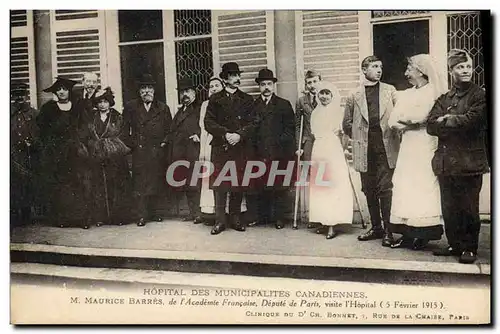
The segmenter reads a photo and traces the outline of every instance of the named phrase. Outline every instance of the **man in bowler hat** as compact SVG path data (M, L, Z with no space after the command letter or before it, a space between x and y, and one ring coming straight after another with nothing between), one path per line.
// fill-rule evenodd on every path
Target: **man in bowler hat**
M480 228L479 203L479 196L482 185L482 174L487 173L489 169L485 145L485 140L488 116L488 112L484 90L472 81L473 66L471 58L466 51L454 49L449 52L448 59L448 69L452 78L452 87L449 92L439 97L430 112L427 125L427 132L431 135L438 137L438 146L431 164L438 178L441 196L441 205L447 239L450 246L435 251L433 255L442 256L459 256L459 263L472 263L476 260Z
M288 163L294 160L295 144L295 116L291 103L275 94L275 85L278 80L274 75L272 71L266 68L259 71L258 76L255 80L261 93L254 103L254 112L257 118L257 123L254 137L257 160L264 163L267 171L263 178L257 181L258 195L248 197L256 199L257 216L258 220L248 226L260 224L273 223L277 229L282 229L284 225L284 218L287 207L287 190L290 185L284 184L282 176L276 178L274 182L268 184L269 172L273 163L278 163L278 170L286 170Z
M166 158L165 154L169 132L172 122L172 118L169 107L163 102L155 99L155 87L156 83L151 74L144 74L137 82L139 97L125 104L123 115L125 123L125 131L128 135L125 142L132 150L132 168L133 188L137 203L137 226L144 226L148 220L161 222L163 218L157 213L160 197L164 192L166 185L165 177L166 169Z
M241 205L244 192L248 190L248 187L243 187L241 183L246 163L253 155L254 150L252 140L254 125L254 113L252 112L253 100L252 96L243 92L238 88L241 82L240 71L238 64L233 62L223 64L220 77L225 83L225 89L220 92L214 94L210 97L204 122L207 132L213 136L212 143L211 161L214 165L214 171L211 175L210 185L214 192L216 212L216 223L211 232L212 235L217 235L226 229L225 208L227 195L229 192L229 217L231 227L238 231L245 231L245 227L241 220ZM216 182L220 173L231 164L236 164L238 186L229 181Z
M176 181L186 181L183 186L175 187L174 190L178 191L186 196L190 213L185 219L185 221L192 221L196 224L202 223L200 208L200 196L201 184L191 184L191 180L194 164L198 160L200 149L200 143L201 129L199 124L201 104L196 97L196 86L192 79L188 78L184 78L179 80L177 89L179 94L181 105L175 115L170 129L169 142L169 164L178 161L189 161L189 167L181 166L177 166L173 176Z

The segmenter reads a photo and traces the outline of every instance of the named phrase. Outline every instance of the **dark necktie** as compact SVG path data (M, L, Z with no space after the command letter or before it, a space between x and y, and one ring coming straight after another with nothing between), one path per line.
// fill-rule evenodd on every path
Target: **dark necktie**
M86 100L90 99L89 98L89 94L90 93L86 92L85 97Z
M318 104L317 102L316 95L313 95L312 106L314 107L312 108L316 108Z

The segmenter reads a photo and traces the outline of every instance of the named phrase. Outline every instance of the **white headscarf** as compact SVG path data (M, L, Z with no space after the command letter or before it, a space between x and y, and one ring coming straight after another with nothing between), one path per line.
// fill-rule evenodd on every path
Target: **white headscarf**
M333 83L326 81L321 81L318 86L317 92L319 93L321 90L325 90L325 89L330 91L332 95L332 102L329 104L335 103L340 105L340 94L338 89ZM320 101L318 101L318 104L320 104Z
M429 84L432 86L434 99L436 99L440 96L448 91L447 83L445 73L437 70L436 64L433 58L428 54L420 54L412 56L408 59L409 63L416 68L422 73L428 77Z

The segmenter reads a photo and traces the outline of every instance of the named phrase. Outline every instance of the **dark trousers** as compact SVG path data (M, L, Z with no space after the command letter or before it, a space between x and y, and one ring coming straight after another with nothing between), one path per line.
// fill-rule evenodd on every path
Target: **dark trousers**
M151 218L156 214L156 210L157 210L159 206L160 198L158 195L141 195L137 196L137 214L138 218L150 219Z
M438 176L440 188L442 213L445 225L445 232L450 246L462 251L468 251L477 252L480 228L479 205L479 196L482 185L482 175L474 175L472 176Z
M222 191L214 190L215 211L217 223L226 224L225 210L228 192L229 194L229 213L231 221L231 225L232 224L237 222L235 221L240 219L243 194L242 192L234 192Z
M387 228L389 228L392 202L392 191L393 187L392 178L394 173L394 169L389 168L385 151L378 151L369 150L368 157L368 165L367 172L360 173L362 186L362 190L366 197L371 220L372 228L382 228L381 220L383 221Z
M287 208L287 190L279 189L278 190L271 189L259 191L259 193L251 196L247 196L247 207L256 213L257 222L264 223L268 222L273 223L279 220L283 221L285 217L285 213Z
M196 217L200 216L201 213L200 208L200 189L191 189L187 190L182 193L185 194L190 212L191 217Z

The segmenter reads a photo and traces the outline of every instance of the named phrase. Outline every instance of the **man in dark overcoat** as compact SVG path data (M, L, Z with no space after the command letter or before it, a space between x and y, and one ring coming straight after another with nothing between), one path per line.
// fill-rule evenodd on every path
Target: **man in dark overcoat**
M255 117L252 111L253 101L252 96L243 92L238 88L241 82L240 76L241 72L237 63L230 62L223 65L220 77L225 81L225 89L220 92L214 94L210 97L204 122L206 130L213 136L212 144L211 160L214 165L214 171L211 176L210 185L214 192L217 222L210 233L214 235L221 233L226 228L225 215L226 198L229 192L229 212L230 224L236 231L245 231L245 227L241 220L241 206L243 194L248 188L241 185L247 161L251 159L254 154L254 149L252 140ZM235 163L237 176L237 184L227 181L217 182L219 174L228 175L232 170L222 169L231 165Z
M472 81L473 66L471 57L464 51L455 49L450 51L448 58L448 68L452 78L452 87L449 92L439 97L432 109L428 118L427 131L430 135L439 137L438 146L432 161L433 169L438 178L440 187L442 212L449 246L433 253L439 256L459 256L460 263L472 263L476 260L480 227L479 204L479 196L482 185L482 176L489 171L485 142L488 114L484 90Z
M189 167L183 166L176 166L173 176L176 182L182 182L186 181L183 185L173 188L185 194L189 206L190 214L184 221L193 221L196 223L202 223L200 208L200 182L191 183L191 179L194 165L199 158L201 129L199 124L201 104L196 97L195 85L191 79L187 78L179 81L177 89L179 93L181 105L178 110L173 119L170 131L169 144L169 164L173 163L177 161L185 161L189 162Z
M31 106L28 100L28 85L21 83L11 85L10 145L11 163L11 180L10 184L11 190L10 197L11 213L12 223L28 223L32 218L32 207L34 207L34 185L35 179L34 168L36 163L37 151L38 127L36 123L36 118L39 112Z
M168 135L172 122L172 117L168 106L155 98L155 81L151 74L145 74L138 81L139 98L131 101L125 105L123 115L125 123L125 131L129 133L126 144L132 149L132 169L133 187L137 205L138 226L145 226L147 220L162 221L162 216L155 213L166 186L165 176L166 172L166 148L168 140Z
M287 190L291 184L285 184L283 176L276 177L275 182L269 179L273 162L277 163L280 171L287 169L288 162L294 162L295 142L295 115L291 103L287 100L277 96L274 92L277 80L272 71L266 68L259 71L258 76L255 80L259 87L261 93L254 103L254 112L257 117L257 124L254 137L257 160L264 163L266 167L266 173L257 183L258 193L255 197L257 210L257 221L248 225L250 226L259 224L274 223L276 228L280 229L284 227L284 217L287 207ZM291 177L292 183L295 178Z

